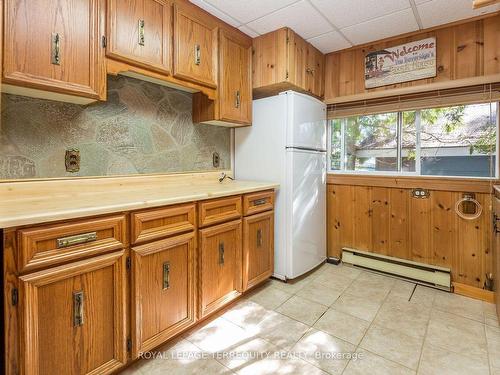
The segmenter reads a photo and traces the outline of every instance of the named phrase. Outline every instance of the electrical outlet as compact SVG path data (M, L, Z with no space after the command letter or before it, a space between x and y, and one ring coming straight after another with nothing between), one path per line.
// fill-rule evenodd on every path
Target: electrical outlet
M66 171L68 172L75 173L79 171L80 169L80 151L77 149L67 149L65 155L65 161Z
M429 198L430 194L430 191L426 189L420 188L413 188L411 192L411 196L414 198L422 199L426 199Z
M213 154L213 167L218 168L220 165L220 157L219 153L215 152Z

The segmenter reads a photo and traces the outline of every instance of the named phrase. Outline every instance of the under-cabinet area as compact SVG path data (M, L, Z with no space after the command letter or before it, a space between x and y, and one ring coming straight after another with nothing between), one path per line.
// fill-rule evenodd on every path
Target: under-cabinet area
M5 301L4 322L8 335L5 342L6 374L96 373L103 374L111 373L184 332L198 322L212 315L232 301L269 278L273 272L274 240L273 227L274 185L253 184L231 186L231 182L219 187L212 183L213 189L230 190L221 197L182 203L82 218L12 227L3 230L4 297ZM246 193L232 196L230 191ZM53 219L61 214L53 210Z

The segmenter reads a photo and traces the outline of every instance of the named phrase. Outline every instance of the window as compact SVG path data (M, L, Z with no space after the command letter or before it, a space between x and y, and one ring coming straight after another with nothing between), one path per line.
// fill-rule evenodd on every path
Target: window
M490 103L427 109L350 117L329 121L330 135L329 171L389 174L401 174L442 176L496 177L496 170L498 114L498 103Z

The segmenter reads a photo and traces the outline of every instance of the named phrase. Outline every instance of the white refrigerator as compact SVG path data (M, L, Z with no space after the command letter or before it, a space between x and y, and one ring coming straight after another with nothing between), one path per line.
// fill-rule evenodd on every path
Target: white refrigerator
M235 129L235 175L237 179L277 182L281 185L276 195L275 208L275 261L274 276L283 280L293 279L307 272L326 260L326 107L324 103L310 96L291 91L287 91L275 96L253 101L253 122L251 127Z

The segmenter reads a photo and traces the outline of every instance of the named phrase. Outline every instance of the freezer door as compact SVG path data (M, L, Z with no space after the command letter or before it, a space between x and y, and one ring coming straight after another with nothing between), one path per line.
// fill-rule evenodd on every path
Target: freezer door
M316 267L326 259L326 154L322 152L295 150L287 150L287 172L286 195L286 236L287 258L287 277L293 279Z
M320 150L326 150L326 105L318 100L307 95L297 93L290 91L286 92L288 101L287 129L286 134L287 139L286 144L287 147L296 147Z

